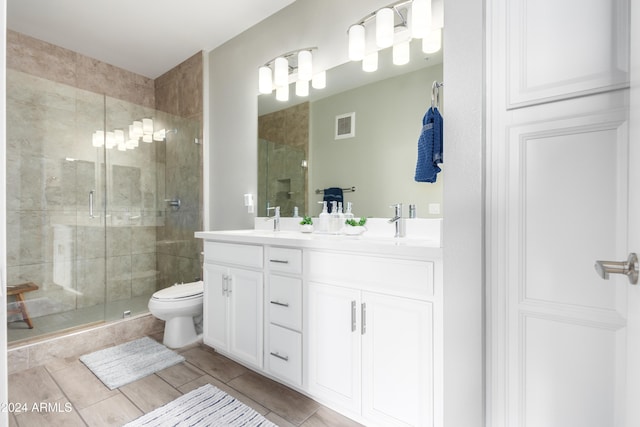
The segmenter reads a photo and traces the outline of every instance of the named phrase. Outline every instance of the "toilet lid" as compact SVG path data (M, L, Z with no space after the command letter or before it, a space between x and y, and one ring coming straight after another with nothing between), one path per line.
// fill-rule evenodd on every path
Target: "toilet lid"
M203 281L199 281L197 282L188 283L182 284L178 284L162 289L158 291L153 294L153 298L158 299L177 299L198 296L203 293Z

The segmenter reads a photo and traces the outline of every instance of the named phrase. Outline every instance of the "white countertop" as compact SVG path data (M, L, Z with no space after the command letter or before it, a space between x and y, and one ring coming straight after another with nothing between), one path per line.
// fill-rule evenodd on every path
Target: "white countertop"
M274 231L266 229L249 229L243 230L207 231L196 232L194 237L208 240L226 242L230 243L257 244L352 252L356 252L413 259L432 260L442 259L442 252L439 236L413 236L398 238L367 232L359 236L354 236L314 233L303 233L299 231L291 230Z

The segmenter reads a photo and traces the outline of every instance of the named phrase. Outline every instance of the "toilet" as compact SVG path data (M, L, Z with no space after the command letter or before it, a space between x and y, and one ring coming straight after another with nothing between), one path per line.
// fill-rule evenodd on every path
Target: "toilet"
M203 290L204 286L202 281L182 284L177 284L155 292L150 299L148 305L149 310L154 317L165 321L163 344L171 348L179 348L193 343L201 339L201 327L203 308Z

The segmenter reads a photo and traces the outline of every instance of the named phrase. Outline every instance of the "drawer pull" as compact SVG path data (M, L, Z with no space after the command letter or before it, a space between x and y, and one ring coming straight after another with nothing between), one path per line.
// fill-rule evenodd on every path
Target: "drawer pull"
M277 301L270 301L270 303L276 305L284 307L289 307L289 305L288 303L284 303Z
M287 260L271 259L270 258L270 262L274 263L287 264L290 262Z
M284 361L288 361L289 360L288 356L282 356L276 352L277 353L271 352L270 354L275 357L280 359Z

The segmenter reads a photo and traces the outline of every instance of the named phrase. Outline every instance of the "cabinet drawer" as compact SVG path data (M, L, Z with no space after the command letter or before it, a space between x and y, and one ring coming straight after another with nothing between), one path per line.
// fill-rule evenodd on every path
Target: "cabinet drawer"
M269 347L268 351L269 369L272 374L295 385L301 385L302 381L302 341L301 334L275 325L269 325Z
M434 262L381 257L377 256L351 255L347 256L336 253L308 251L305 260L305 271L310 280L339 285L353 285L363 290L385 293L414 298L428 298L434 296L434 283L435 279Z
M302 270L302 251L299 249L284 248L274 247L270 247L268 250L267 262L271 271L275 271L296 274L300 274Z
M269 322L297 330L301 330L302 322L302 283L301 279L274 275L270 275L269 280Z
M218 262L256 268L263 268L263 250L262 246L227 243L209 241L205 241L204 246L205 262Z

